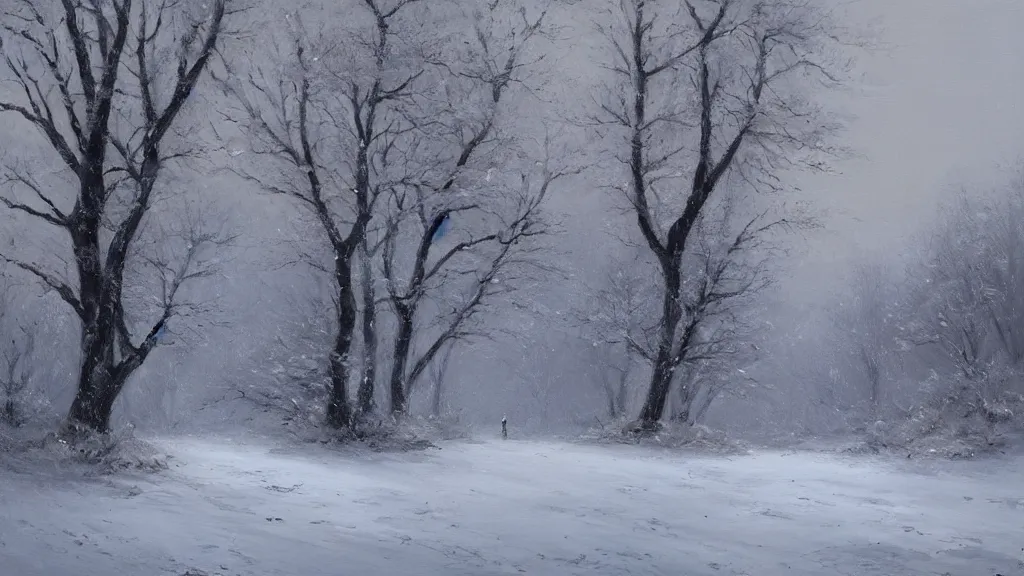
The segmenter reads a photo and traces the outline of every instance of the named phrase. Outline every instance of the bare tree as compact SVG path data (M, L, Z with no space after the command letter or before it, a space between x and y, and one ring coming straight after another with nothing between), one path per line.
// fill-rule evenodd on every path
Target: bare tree
M33 354L35 350L34 334L25 327L19 327L19 331L11 334L10 345L5 347L1 357L3 364L0 368L0 391L3 395L3 403L0 407L0 420L8 425L16 427L21 426L24 422L24 396L34 375L32 370Z
M0 102L0 112L8 113L40 131L78 190L69 197L58 197L23 170L12 165L7 168L8 193L0 202L10 210L32 217L41 225L67 234L73 256L74 280L66 280L47 270L47 265L6 255L2 257L58 293L81 320L81 367L76 395L68 416L69 428L107 430L113 405L129 378L158 344L159 336L176 310L168 304L138 339L131 334L124 318L123 279L131 248L153 204L162 167L184 154L167 150L166 141L192 95L221 36L228 0L216 0L195 11L175 2L164 2L155 8L148 3L119 0L104 2L21 0L2 14L2 43L7 71L21 96Z
M733 376L717 370L705 370L702 362L686 367L686 370L680 374L675 402L671 416L672 420L691 426L701 423L707 411L719 394L728 387Z
M1024 328L1024 318L1020 310L1020 247L1024 241L1024 231L1019 218L1024 212L1020 186L1007 188L994 198L965 194L949 207L932 237L922 262L911 268L909 293L905 302L906 329L919 355L931 350L940 354L927 356L935 368L949 367L952 388L937 391L943 402L965 419L976 417L993 424L1003 419L1002 403L1021 401L1023 391L1019 386L1022 357L1020 334Z
M243 359L244 371L233 379L226 395L217 402L242 400L265 412L279 415L286 425L318 425L324 421L327 405L324 400L330 391L331 369L329 359L323 355L324 348L330 346L336 335L335 321L336 314L323 314L324 301L332 302L337 291L330 276L326 274L321 281L300 286L286 294L277 307L266 317L275 319L276 328L267 340L253 347Z
M587 341L606 401L608 416L615 419L626 415L630 378L636 368L651 359L656 326L650 319L653 311L649 294L657 288L655 279L639 273L641 267L630 270L619 269L604 275L600 286L588 290L582 304L572 310L573 323Z
M776 229L813 226L813 220L805 218L771 219L765 211L746 220L738 228L732 223L736 220L731 203L724 202L706 211L695 232L693 247L684 260L682 271L688 279L679 295L686 311L678 368L673 384L676 391L672 418L693 425L701 420L715 399L732 384L749 378L738 368L756 356L756 338L761 329L756 301L775 282L770 260L780 251L773 239ZM654 273L644 274L642 265L632 270L614 272L588 302L588 306L575 312L587 336L607 350L605 361L618 359L613 369L625 381L621 366L645 365L653 370L660 332L657 310L649 295L657 291L659 279Z
M823 160L832 152L824 139L835 127L802 92L797 80L811 79L829 87L839 81L827 59L835 37L828 15L801 0L768 0L749 2L714 0L668 4L648 0L619 0L613 24L599 24L613 55L608 70L615 80L597 102L599 110L591 125L623 138L621 161L628 167L629 183L624 189L640 232L661 273L663 285L659 329L649 390L637 425L650 430L661 419L676 371L684 361L694 332L691 309L702 304L684 301L685 287L706 283L685 273L694 233L709 202L728 174L736 177L729 187L773 191L784 188L778 177L782 167L824 168ZM719 301L726 295L712 290L704 295L708 303Z
M395 184L389 180L390 157L401 153L398 147L403 135L412 129L396 104L410 97L423 69L416 66L402 68L395 45L401 15L417 0L363 0L370 22L361 37L355 37L350 44L319 41L293 14L288 17L295 22L288 45L277 52L281 60L266 68L256 65L246 71L229 69L222 83L241 105L244 121L252 139L253 151L262 159L275 159L278 163L269 170L285 170L284 175L238 170L246 179L257 182L266 190L290 197L313 214L333 254L332 273L337 292L336 336L330 352L331 386L326 417L330 426L347 427L353 422L347 391L351 360L350 356L358 314L353 277L354 258L365 237L379 197ZM360 392L361 403L368 403L373 389Z
M593 349L599 359L596 367L600 372L600 380L607 404L607 416L614 420L627 414L630 376L635 362L633 355L624 346L618 346L608 343L600 344L594 343Z
M475 237L470 230L463 232L443 251L431 258L429 250L438 229L451 214L478 211L487 215L484 206L473 204L446 208L431 219L426 218L424 210L416 209L417 218L425 230L417 251L409 280L400 286L395 268L396 235L386 244L383 255L389 298L398 318L391 381L392 412L405 413L408 394L441 349L458 341L478 337L486 337L489 331L478 321L488 301L501 296L508 296L531 271L548 269L542 259L537 257L541 246L535 241L551 232L541 209L552 184L573 171L554 172L546 158L534 178L523 175L518 189L507 189L504 195L510 205L503 210L493 204L488 208L498 213L487 224L491 231ZM429 336L422 353L411 356L413 336L429 332L416 327L416 312L429 297L441 308L432 324L436 329L436 335ZM410 355L414 360L408 368Z
M452 352L454 348L454 344L449 344L431 366L430 371L430 379L433 385L432 389L431 414L434 418L440 418L443 414L443 391L448 368Z
M368 239L364 237L359 250L360 269L361 307L359 311L361 318L362 353L361 372L357 394L357 406L360 413L365 414L371 413L374 409L374 393L375 387L378 349L377 340L377 308L375 280L373 269L373 253L370 249Z
M912 287L908 304L920 311L910 318L915 344L937 348L963 378L970 380L983 379L1000 348L994 338L997 324L991 320L1001 321L991 308L1006 285L997 287L993 281L1004 266L1012 266L1016 255L1001 253L1002 243L1009 238L997 238L998 222L988 222L996 214L995 207L973 202L965 196L946 211L945 218L931 237L920 274L915 274L920 280Z
M984 307L995 333L996 347L1001 358L1011 366L1021 366L1024 362L1024 223L1024 180L1018 179L1008 190L1005 199L992 210L988 211L989 217L983 224L991 232L991 243L988 258L990 265L985 271L986 297Z
M528 182L525 175L519 191L506 189L507 176L499 175L492 181L493 166L482 180L471 177L481 172L477 157L514 153L513 143L502 137L499 124L503 104L511 85L524 82L538 58L531 58L528 51L534 39L548 34L544 24L546 10L531 18L520 2L494 1L475 15L473 39L465 53L434 61L444 71L445 97L440 108L433 106L424 112L437 120L431 123L422 122L419 137L425 141L408 159L423 176L394 193L388 218L389 236L382 256L389 301L398 323L391 354L390 396L392 413L405 413L410 390L437 353L444 347L473 334L465 326L487 297L512 285L505 277L500 290L494 286L502 275L521 259L527 239L543 234L539 211L550 184L567 173L549 168L551 157L546 140L540 185ZM441 322L438 335L425 345L425 352L409 361L415 340L423 331L417 321L423 302L470 276L467 293L452 305L447 320ZM472 223L453 235L459 241L440 241L453 220ZM510 204L501 197L510 195L516 200ZM475 260L482 260L483 265L470 265ZM412 249L406 254L401 250L406 246Z
M858 268L850 285L854 297L847 302L841 302L833 309L832 318L837 340L833 344L846 358L853 369L852 379L861 385L856 388L867 408L862 415L870 422L875 422L883 416L883 404L885 400L891 401L889 386L894 383L894 373L901 368L901 358L912 337L904 328L906 316L896 284L897 278L893 272L878 263Z
M0 418L0 422L13 427L20 427L25 422L25 397L35 373L33 364L36 360L35 331L16 318L13 309L15 302L13 284L7 277L0 275L0 331L5 337L0 343Z
M813 226L813 220L799 217L772 219L764 211L736 225L732 204L726 203L718 214L707 208L695 231L696 242L688 256L684 257L682 271L689 281L684 282L680 296L684 311L677 366L678 408L674 417L691 425L700 422L714 400L743 374L741 366L756 356L755 338L763 325L758 320L757 300L775 281L771 265L779 250L773 235L786 229Z

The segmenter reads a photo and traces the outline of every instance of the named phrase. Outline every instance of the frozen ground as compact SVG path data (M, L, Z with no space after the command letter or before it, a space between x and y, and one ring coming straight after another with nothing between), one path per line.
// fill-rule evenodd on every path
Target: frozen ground
M441 450L395 455L346 455L315 447L270 447L225 441L176 439L158 442L172 457L170 470L156 475L88 481L60 479L60 475L28 475L0 470L0 576L179 576L185 573L260 576L576 574L615 575L913 575L1016 576L1024 573L1024 459L955 464L851 459L820 454L775 452L733 457L695 457L632 447L603 447L520 441L443 444Z

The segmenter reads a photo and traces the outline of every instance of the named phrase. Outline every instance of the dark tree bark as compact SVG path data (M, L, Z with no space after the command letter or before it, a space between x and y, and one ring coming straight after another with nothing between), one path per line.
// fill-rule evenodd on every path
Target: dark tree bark
M348 399L347 386L349 379L350 353L357 316L356 304L352 288L351 262L349 258L338 257L335 277L338 288L337 315L337 325L338 329L333 348L330 354L331 384L327 407L327 424L337 428L349 427L352 422L352 409Z
M396 413L404 413L407 408L406 385L405 376L412 340L414 326L413 321L413 311L411 307L399 304L395 306L398 325L393 352L393 360L390 383L391 412Z
M357 395L359 409L362 414L371 414L374 410L374 401L378 345L376 328L377 314L377 307L373 281L372 261L373 253L370 249L368 241L365 237L361 244L360 265L362 292L362 329L363 353L362 374Z
M22 49L38 58L53 92L40 88L40 76L5 45L7 65L24 89L27 106L0 101L0 112L13 112L38 128L77 179L78 189L73 208L66 213L36 187L35 192L48 209L38 210L5 198L2 203L68 232L77 271L78 290L32 263L7 259L56 291L75 311L81 322L81 363L76 394L68 414L67 429L108 430L113 405L129 379L157 345L157 336L174 312L173 296L164 305L164 312L138 345L133 343L124 321L123 276L130 247L151 204L152 193L162 165L161 144L190 97L217 44L228 0L215 0L206 21L197 24L192 33L177 40L181 44L174 88L163 109L158 108L154 85L156 42L162 39L163 13L150 20L144 2L134 11L131 0L89 7L71 0L62 0L61 23L48 23L42 10L30 0L19 5L18 13L4 16L3 27ZM137 90L142 109L142 126L125 141L120 141L109 124L116 97ZM100 235L109 217L108 202L118 183L108 180L113 173L126 173L125 184L134 188L134 197L104 250ZM74 55L75 69L67 69L57 45L67 41ZM137 86L123 86L120 76L128 71L135 76ZM50 103L51 93L60 94L59 114ZM117 165L107 157L114 149L121 158ZM134 55L131 51L132 19L137 19L134 31Z

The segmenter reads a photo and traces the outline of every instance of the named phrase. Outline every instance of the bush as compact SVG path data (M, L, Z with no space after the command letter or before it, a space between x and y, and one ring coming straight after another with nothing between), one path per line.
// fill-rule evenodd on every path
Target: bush
M69 473L87 476L113 474L129 470L152 472L167 469L167 456L160 454L152 445L134 437L134 428L130 425L113 432L101 434L86 431L66 430L61 433L50 432L46 433L36 427L0 428L0 451L4 456L4 464L16 471L65 475Z
M995 451L1005 445L1008 433L1024 430L1024 397L1022 385L1024 377L1014 371L1009 370L989 374L978 380L958 379L932 392L928 401L910 410L905 419L892 426L877 422L869 434L868 444L880 449L908 450L909 455L933 456L947 458L970 458Z
M406 416L399 419L389 417L357 421L351 429L339 430L322 427L307 437L307 441L329 444L341 444L359 447L364 447L376 452L404 452L437 448L436 442L468 437L468 430L456 421L441 419Z

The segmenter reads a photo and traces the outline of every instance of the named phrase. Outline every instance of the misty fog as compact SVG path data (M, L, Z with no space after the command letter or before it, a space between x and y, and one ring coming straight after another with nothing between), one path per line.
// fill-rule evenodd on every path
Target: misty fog
M979 569L1006 574L1024 567L1016 487L1024 419L1024 177L1020 143L1024 5L1013 0L318 0L297 3L263 0L0 0L0 452L0 575L102 573L193 575L327 573L340 553L367 572L419 565L430 574L563 574L760 573L924 574ZM300 561L275 540L279 523L303 525L291 538L309 555ZM98 470L108 480L79 505L69 489ZM174 503L209 521L200 538L174 518ZM156 541L128 545L145 518L167 525ZM108 497L134 503L110 512L111 529L91 526ZM780 519L814 551L769 538ZM711 517L703 527L688 509L706 495ZM755 519L737 530L725 512L735 508ZM932 502L908 488L920 479ZM230 547L221 532L247 533ZM746 545L767 550L731 557Z

